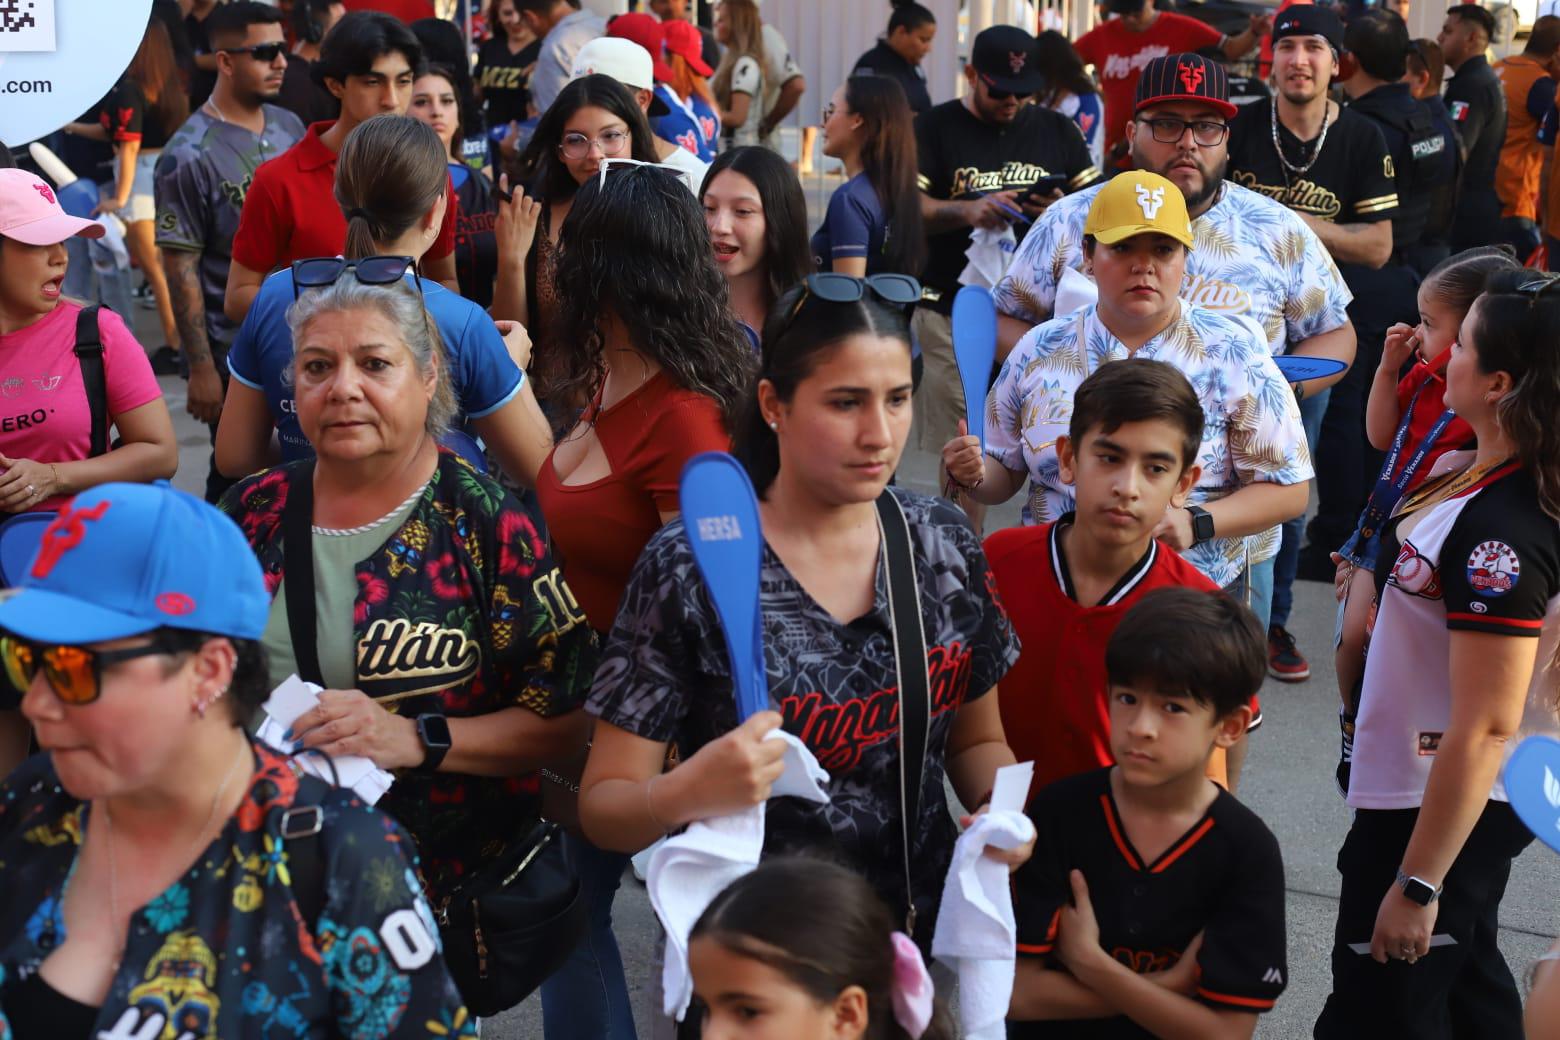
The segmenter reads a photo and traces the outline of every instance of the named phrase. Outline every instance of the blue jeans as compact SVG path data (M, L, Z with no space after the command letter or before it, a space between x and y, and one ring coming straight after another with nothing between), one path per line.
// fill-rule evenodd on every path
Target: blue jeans
M1281 528L1281 543L1278 555L1271 560L1272 572L1271 617L1264 620L1264 630L1270 624L1286 626L1292 607L1292 587L1298 568L1298 558L1304 534L1305 517L1303 513L1284 523ZM1317 441L1330 395L1329 389L1313 397L1306 398L1299 403L1300 414L1308 448L1314 461Z
M545 1040L637 1040L621 955L611 925L611 906L629 857L619 853L601 850L572 834L565 839L580 876L582 892L589 905L589 926L586 934L564 965L540 986Z
M1275 557L1251 565L1231 583L1223 588L1225 592L1251 609L1265 633L1270 621L1274 588Z

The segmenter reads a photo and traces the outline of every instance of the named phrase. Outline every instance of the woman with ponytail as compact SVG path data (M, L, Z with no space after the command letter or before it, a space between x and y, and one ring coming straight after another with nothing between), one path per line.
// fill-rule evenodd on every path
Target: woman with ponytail
M455 429L469 423L503 471L521 485L531 487L552 440L523 369L529 363L529 341L521 325L505 321L503 330L476 304L415 273L417 263L438 238L449 199L448 150L433 129L412 117L382 114L362 123L345 139L337 166L334 193L348 224L344 255L363 279L374 268L396 268L396 257L405 262L387 278L409 277L442 341L457 407ZM286 317L289 308L335 258L304 259L266 278L233 344L228 361L232 376L217 433L216 458L220 472L236 479L269 465L273 427L279 436L283 462L314 454L298 423L291 382L293 343Z
M787 797L767 804L765 852L826 849L880 892L898 920L915 916L914 940L929 947L958 829L944 795L946 776L962 804L973 809L985 802L997 769L1013 762L997 711L996 683L1018 657L1018 642L993 593L995 585L978 540L955 505L887 486L904 450L911 419L910 305L919 298L919 283L899 274L861 279L818 273L781 297L764 331L761 368L737 433L736 451L757 490L764 543L760 581L770 708L739 724L727 647L680 518L660 529L640 555L622 599L586 708L598 721L581 788L581 818L587 835L599 846L633 853L688 822L733 813L766 800L781 770L781 742L764 738L779 725L800 738L829 773L827 806ZM882 573L878 504L886 489L885 507L904 513L917 581L932 693L918 810L907 826L902 807L896 640ZM683 761L663 776L665 753L675 743Z
M1339 858L1342 886L1333 958L1333 991L1314 1030L1317 1037L1461 1035L1471 1021L1480 1037L1522 1037L1522 1000L1496 941L1497 916L1512 862L1533 838L1509 805L1499 776L1507 751L1529 733L1557 733L1552 672L1560 626L1560 342L1560 279L1518 268L1494 271L1462 323L1445 369L1444 404L1472 427L1477 451L1445 455L1439 472L1399 501L1384 529L1346 794L1355 816ZM1348 950L1355 943L1369 944L1369 957Z
M919 950L897 926L881 898L861 876L828 861L785 856L765 862L718 894L690 933L689 958L695 993L704 1011L704 1037L722 1040L783 1036L791 1040L952 1040L954 1033L946 1009L934 998L931 981Z
M925 259L926 247L922 227L913 116L901 86L894 80L877 76L852 76L837 90L823 113L824 154L842 160L848 180L833 193L824 221L811 240L817 267L858 277L884 272L918 275Z

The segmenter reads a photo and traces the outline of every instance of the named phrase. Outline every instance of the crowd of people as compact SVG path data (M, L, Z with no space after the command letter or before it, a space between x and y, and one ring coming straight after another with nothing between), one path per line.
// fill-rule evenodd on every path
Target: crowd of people
M1495 940L1511 863L1534 839L1510 806L1500 770L1519 737L1560 733L1560 288L1560 211L1553 191L1560 17L1539 17L1522 52L1490 65L1491 13L1453 5L1437 40L1414 40L1392 4L1345 10L1301 0L1225 32L1147 0L1106 0L1086 35L995 25L969 39L960 83L936 83L925 66L942 26L926 6L897 0L878 44L828 83L812 85L755 0L720 0L702 26L682 0L603 18L573 0L492 0L477 42L416 2L159 0L135 61L101 104L46 143L98 194L89 212L0 150L0 512L0 776L0 1037L474 1037L519 944L552 960L537 981L546 1040L633 1040L636 1020L611 908L625 874L666 837L764 805L761 862L728 875L653 959L684 959L696 1003L679 1027L653 984L655 1037L953 1038L952 974L930 958L957 840L990 810L1029 836L980 853L1012 873L1010 1037L1250 1037L1289 979L1282 849L1239 796L1265 679L1306 682L1311 666L1289 629L1297 579L1333 583L1340 737L1336 782L1350 810L1321 1038L1523 1038L1522 994ZM760 672L768 709L746 714L719 607L680 513L684 466L707 451L734 454L758 496ZM499 893L554 851L580 912L507 931L477 911L495 864L520 862ZM808 94L823 100L816 151L842 174L816 219L776 131ZM212 444L202 497L172 489L179 448L158 376L177 372ZM985 400L967 400L960 289L973 284L995 302L995 352ZM1560 1036L1558 952L1534 965L1526 1036ZM119 248L141 270L165 343L137 342ZM824 802L778 794L793 744L822 766ZM940 461L938 497L895 481L911 437ZM1025 812L991 809L1001 769L1034 763ZM319 690L286 725L267 718L297 676ZM308 766L322 760L385 784L338 788ZM1022 523L988 531L988 508L1022 496ZM37 546L18 567L4 547L26 530Z

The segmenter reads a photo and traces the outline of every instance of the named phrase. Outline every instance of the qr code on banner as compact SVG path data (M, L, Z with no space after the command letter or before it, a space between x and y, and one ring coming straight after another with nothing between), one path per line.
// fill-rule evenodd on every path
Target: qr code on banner
M55 0L0 0L0 52L56 51L55 16Z

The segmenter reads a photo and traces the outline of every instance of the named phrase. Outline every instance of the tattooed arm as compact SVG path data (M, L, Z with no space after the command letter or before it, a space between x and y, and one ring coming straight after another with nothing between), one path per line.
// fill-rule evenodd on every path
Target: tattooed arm
M206 328L206 311L199 278L200 252L163 248L162 260L182 349L190 367L187 397L187 409L190 415L205 423L215 423L221 411L223 396L221 380L214 362Z

